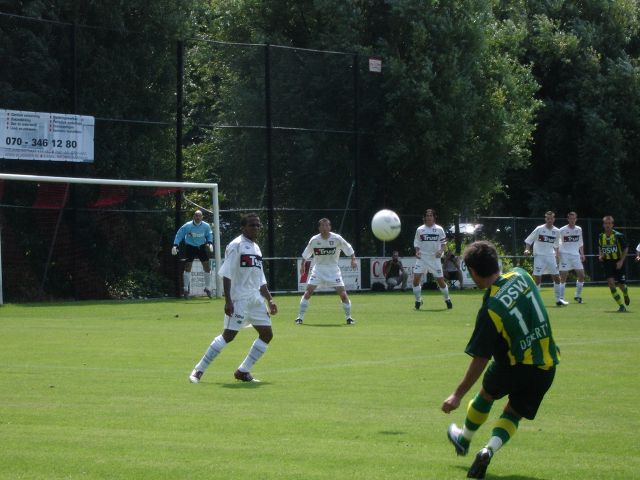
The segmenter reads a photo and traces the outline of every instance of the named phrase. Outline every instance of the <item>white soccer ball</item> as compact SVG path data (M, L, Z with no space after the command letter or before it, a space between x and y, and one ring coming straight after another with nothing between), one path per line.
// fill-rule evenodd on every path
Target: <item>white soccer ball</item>
M393 211L386 209L384 209L377 212L373 217L371 223L372 231L376 238L383 241L390 241L396 238L399 234L401 230L401 221L397 214Z

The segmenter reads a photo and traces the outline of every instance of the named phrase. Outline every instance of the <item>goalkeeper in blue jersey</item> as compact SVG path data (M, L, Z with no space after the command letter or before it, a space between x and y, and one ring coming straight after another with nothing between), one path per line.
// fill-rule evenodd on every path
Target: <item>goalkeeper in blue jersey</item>
M203 220L203 214L201 210L196 210L193 216L193 220L186 223L181 227L176 234L172 251L172 255L176 256L179 252L178 247L184 241L184 248L182 252L181 259L185 262L183 276L183 293L185 298L189 297L192 263L195 258L199 259L202 265L204 272L205 286L204 291L209 298L212 298L211 285L211 280L209 260L209 256L213 251L213 237L211 228L209 224Z
M554 341L548 315L535 282L527 272L517 267L502 275L499 269L497 251L491 242L481 241L472 243L464 252L464 261L475 283L481 288L487 289L477 316L474 330L465 351L472 359L464 376L454 392L443 402L442 409L446 414L458 408L464 395L469 391L485 370L480 391L468 404L465 421L461 428L454 424L449 425L447 434L458 455L466 455L474 434L487 419L494 401L508 395L508 401L494 427L488 441L477 454L467 474L467 478L485 478L486 469L493 456L516 432L521 418L534 419L545 394L553 382L556 366L559 361L559 353Z

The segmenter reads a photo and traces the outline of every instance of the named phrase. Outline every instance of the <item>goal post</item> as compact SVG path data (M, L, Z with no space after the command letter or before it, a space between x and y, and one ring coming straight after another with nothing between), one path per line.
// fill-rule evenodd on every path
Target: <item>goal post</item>
M218 196L218 183L163 181L131 180L91 178L48 176L0 173L0 180L32 182L43 182L73 184L106 185L126 187L128 186L139 187L173 188L182 189L206 189L211 191L212 197L212 202L211 209L213 217L214 253L215 265L212 273L216 283L216 297L220 298L222 295L222 282L218 277L217 272L221 265L220 230L220 216ZM3 302L2 257L0 252L0 306Z

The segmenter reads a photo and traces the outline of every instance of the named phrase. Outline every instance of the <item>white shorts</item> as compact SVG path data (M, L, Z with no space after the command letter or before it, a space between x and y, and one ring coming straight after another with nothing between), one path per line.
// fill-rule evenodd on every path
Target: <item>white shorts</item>
M417 259L413 271L413 273L418 275L430 273L436 278L443 278L443 273L442 264L440 259L434 256L430 256Z
M230 330L239 331L241 328L251 326L272 326L271 318L264 301L263 296L255 299L244 299L233 302L234 312L231 317L225 314L224 321L224 328Z
M323 266L313 265L307 284L310 285L325 287L344 287L344 284L340 268L336 265Z
M583 270L584 267L580 259L580 255L574 254L564 253L560 252L560 261L559 270L562 271L579 270Z
M559 272L555 256L551 255L535 255L534 259L533 276L541 276L545 274L558 275Z

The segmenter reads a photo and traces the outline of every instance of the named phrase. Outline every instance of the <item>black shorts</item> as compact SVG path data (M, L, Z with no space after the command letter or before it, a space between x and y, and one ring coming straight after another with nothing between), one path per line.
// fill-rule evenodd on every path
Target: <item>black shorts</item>
M618 260L604 260L602 263L605 274L605 278L614 278L616 283L626 283L625 273L624 268L624 264L622 269L617 269L616 266Z
M199 247L196 247L191 245L185 244L182 259L187 262L193 262L194 259L198 258L203 264L207 263L209 259L208 252L207 244L204 244Z
M485 391L494 398L498 399L508 395L511 407L521 416L530 420L534 419L544 396L552 384L555 374L555 366L546 371L535 366L518 364L514 366L505 366L492 361L484 374L482 385Z

